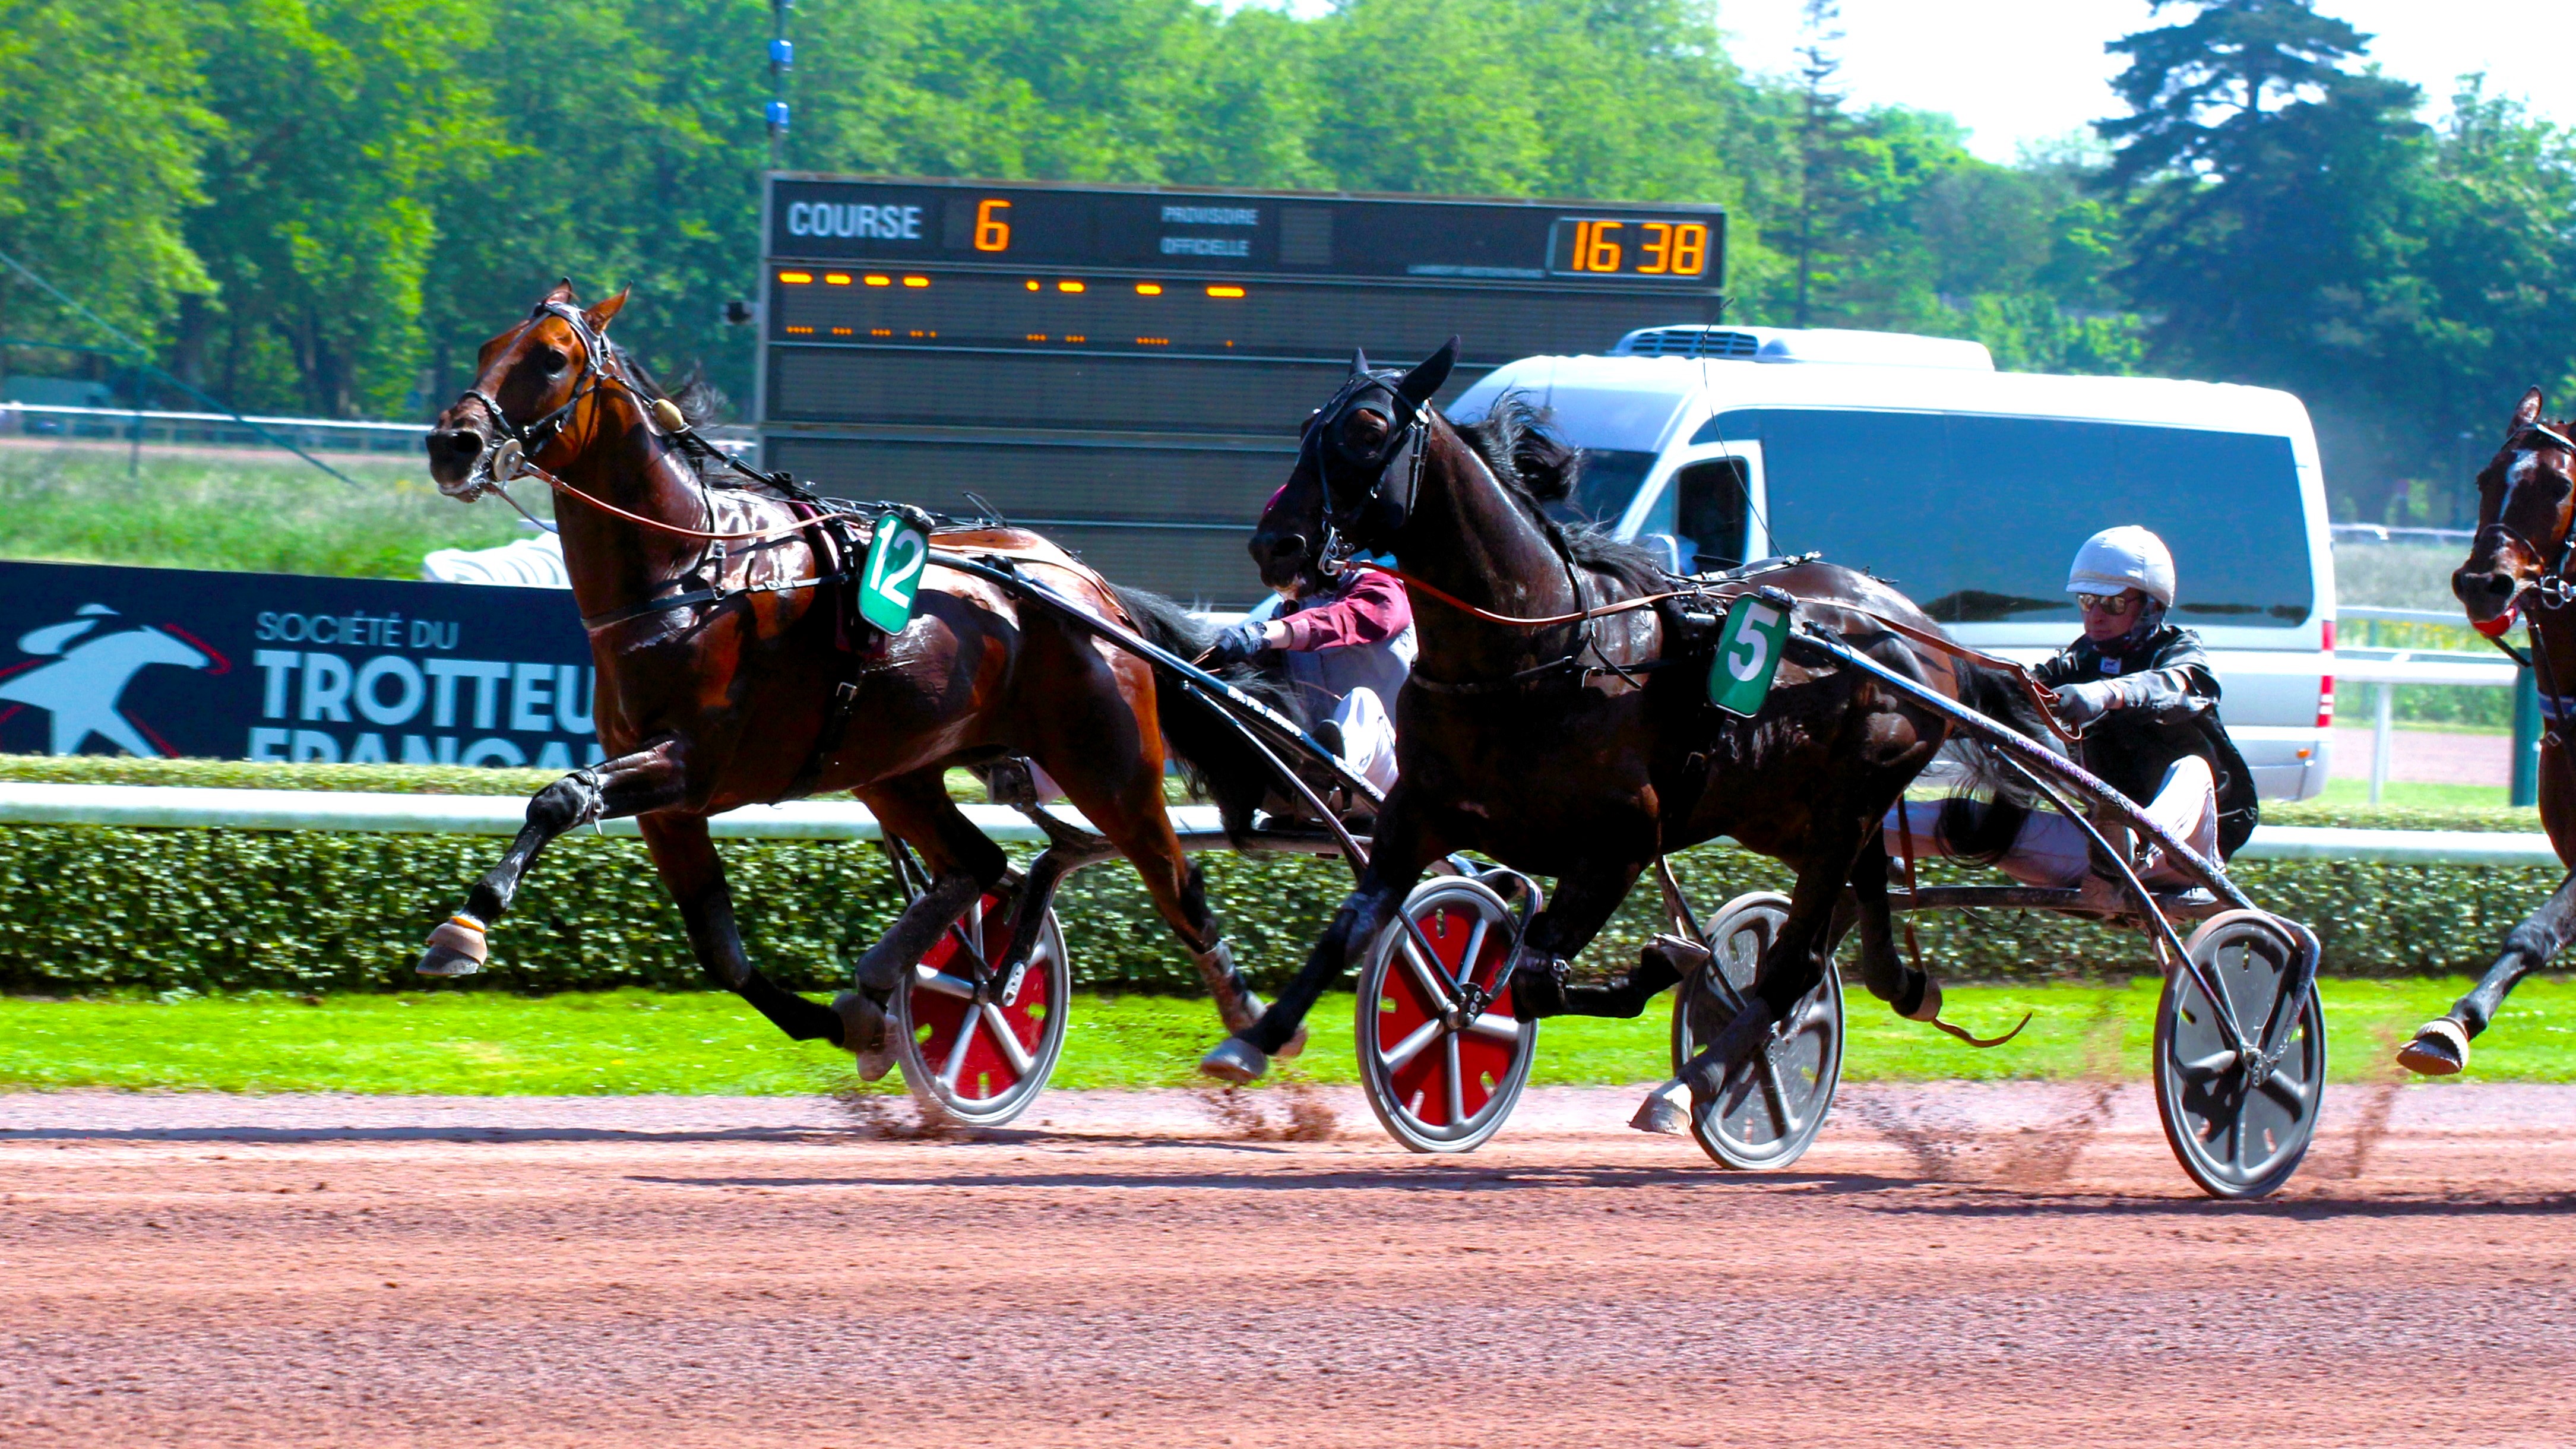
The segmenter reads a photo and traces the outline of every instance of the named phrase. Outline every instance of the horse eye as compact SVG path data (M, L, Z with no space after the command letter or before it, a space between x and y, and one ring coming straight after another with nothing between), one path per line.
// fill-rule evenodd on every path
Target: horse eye
M549 376L561 375L569 363L568 355L559 349L549 346L538 349L535 356L540 368Z

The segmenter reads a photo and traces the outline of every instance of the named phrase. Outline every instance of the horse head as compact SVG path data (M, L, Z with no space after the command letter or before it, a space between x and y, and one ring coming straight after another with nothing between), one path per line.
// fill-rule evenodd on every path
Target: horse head
M485 342L479 352L475 383L439 416L425 441L433 478L446 495L470 502L494 483L496 460L506 482L512 446L526 459L559 472L587 441L571 428L578 405L606 379L616 379L617 360L604 331L628 299L625 290L585 309L579 305L567 278L542 298L525 321Z
M1411 516L1423 460L1440 419L1429 403L1454 369L1460 343L1455 337L1410 372L1371 369L1363 351L1356 351L1343 386L1303 425L1297 461L1286 484L1268 501L1249 547L1266 583L1275 588L1313 576L1346 549L1387 549Z
M2576 513L2576 446L2564 421L2553 425L2542 421L2543 393L2533 386L2515 408L2501 447L2479 475L2480 511L2469 557L2453 574L2452 585L2476 629L2498 638L2511 626L2523 591L2563 571L2569 550L2572 513Z

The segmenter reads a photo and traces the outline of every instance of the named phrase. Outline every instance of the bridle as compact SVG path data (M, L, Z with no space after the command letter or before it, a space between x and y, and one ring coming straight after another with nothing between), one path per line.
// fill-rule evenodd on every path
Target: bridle
M2555 559L2538 578L2518 588L2496 619L2506 627L2519 609L2530 637L2529 654L2516 650L2504 637L2502 628L2491 634L2481 626L2475 631L2522 667L2533 670L2543 718L2543 737L2567 748L2562 736L2568 715L2576 709L2576 703L2558 691L2540 616L2542 609L2558 609L2576 600L2576 587L2566 575L2571 559L2576 559L2576 522L2562 531ZM2567 454L2576 466L2576 441L2535 419L2509 437L2506 445L2517 453L2537 451L2513 446L2532 434ZM2484 527L2524 549L2534 560L2550 557L2521 532L2502 520L2513 484L2508 482L2506 496L2498 501L2497 521ZM2524 593L2536 595L2538 607L2521 608Z
M2570 560L2576 560L2576 525L2563 530L2555 560L2547 566L2541 576L2517 590L2515 598L2508 601L2502 617L2510 618L2523 591L2535 592L2546 606L2559 607L2576 600L2576 586L2566 577ZM2576 463L2576 441L2536 420L2511 435L2506 445L2517 453L2537 450L2513 447L2531 433L2569 455L2572 463ZM2499 501L2496 521L2485 526L2506 540L2518 545L2534 560L2548 559L2550 555L2517 529L2503 521L2513 484L2507 483L2507 495Z
M561 300L540 300L525 323L503 343L505 350L547 317L559 318L571 329L583 352L571 394L564 403L527 424L516 423L493 394L478 386L466 389L458 399L478 401L507 438L502 444L482 451L460 499L471 502L487 491L496 493L533 524L553 532L554 527L536 518L507 491L506 483L519 476L537 477L559 497L574 497L592 509L660 534L699 543L699 553L689 567L665 583L683 585L683 590L582 620L593 633L636 617L724 599L734 593L778 591L829 581L821 576L726 591L721 584L728 542L758 544L852 514L832 509L773 528L734 532L718 531L714 497L702 478L695 490L708 521L705 528L686 528L621 508L573 486L533 461L534 455L558 440L581 403L607 385L621 389L666 431L685 432L688 426L672 405L639 386L620 369L615 351L579 309ZM775 484L780 480L755 472L720 450L713 450L730 468L756 483Z
M1430 409L1405 397L1383 374L1356 370L1327 402L1310 415L1300 434L1299 463L1314 470L1324 503L1320 511L1323 534L1318 553L1319 567L1329 576L1362 545L1353 536L1364 529L1380 538L1403 526L1416 498L1429 439ZM1387 394L1393 431L1371 459L1355 461L1371 478L1369 489L1354 502L1344 504L1326 462L1326 435L1360 397L1379 390ZM1405 473L1400 496L1390 498L1388 488L1401 464Z
M524 516L529 516L506 491L505 483L560 437L580 405L606 383L624 390L650 413L654 399L618 370L613 349L580 309L549 297L536 304L529 316L503 343L504 352L548 316L563 320L581 346L580 368L567 401L526 425L513 420L494 394L477 385L460 392L458 402L479 402L493 422L517 448L515 453L489 447L479 456L462 499L471 501L485 491L496 491Z
M1540 619L1518 618L1471 605L1395 566L1350 558L1353 553L1401 528L1415 505L1429 447L1433 408L1409 398L1384 374L1356 370L1327 402L1310 416L1301 433L1299 463L1314 470L1321 494L1319 568L1328 576L1351 566L1388 574L1408 586L1482 621L1523 629L1577 625L1578 636L1565 654L1491 681L1441 681L1413 671L1411 682L1435 694L1480 694L1514 690L1570 671L1578 683L1596 674L1613 674L1642 689L1638 674L1660 667L1663 661L1622 666L1599 647L1596 622L1601 617L1648 607L1679 594L1657 594L1601 606L1588 606L1583 574L1557 529L1541 519L1540 527L1564 573L1576 608L1572 612ZM1327 466L1327 434L1362 396L1379 391L1387 394L1392 432L1371 457L1353 462L1371 478L1366 493L1345 502ZM1587 652L1599 660L1598 666L1582 663ZM1389 491L1401 476L1400 491ZM1355 537L1365 528L1370 538Z

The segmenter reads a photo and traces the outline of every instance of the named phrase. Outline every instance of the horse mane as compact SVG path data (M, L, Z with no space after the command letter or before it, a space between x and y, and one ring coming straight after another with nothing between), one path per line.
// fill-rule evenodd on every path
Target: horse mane
M1572 500L1581 475L1582 452L1558 434L1548 413L1516 387L1495 397L1481 420L1450 426L1484 463L1508 495L1518 500L1534 523L1549 533L1580 568L1618 580L1643 594L1664 588L1664 559L1644 547L1618 539L1598 525L1566 529L1547 507Z
M705 481L710 464L720 463L722 454L698 436L695 430L730 411L730 398L706 378L703 367L693 364L679 377L676 387L666 389L633 352L612 341L609 346L621 370L650 396L670 400L679 410L690 431L671 438L675 447Z

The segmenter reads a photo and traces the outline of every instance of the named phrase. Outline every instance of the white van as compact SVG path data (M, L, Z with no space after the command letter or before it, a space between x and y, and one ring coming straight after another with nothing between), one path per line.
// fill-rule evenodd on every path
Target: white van
M2165 538L2175 554L2181 596L2173 617L2201 633L2223 685L2223 717L2267 798L2309 798L2325 788L2330 751L2334 598L2327 514L2315 441L2303 404L2283 391L2172 380L1998 373L1982 344L1894 334L1693 325L1644 329L1624 337L1608 356L1523 358L1482 378L1448 411L1471 420L1503 389L1519 389L1549 410L1558 429L1587 456L1576 512L1669 553L1676 570L1693 571L1808 550L1891 581L1968 645L2035 662L2080 633L2080 618L2063 588L2069 561L2084 538L2111 524L2141 523Z

